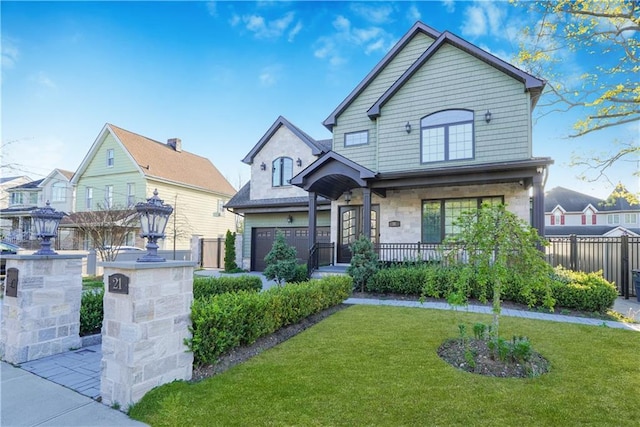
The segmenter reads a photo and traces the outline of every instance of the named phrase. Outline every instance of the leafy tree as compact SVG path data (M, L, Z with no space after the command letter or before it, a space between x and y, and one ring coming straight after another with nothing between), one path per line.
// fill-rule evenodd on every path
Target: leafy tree
M464 250L467 260L461 267L462 271L458 285L458 295L466 296L466 290L469 280L475 280L483 287L488 284L492 287L493 331L497 337L498 331L502 290L508 282L517 283L522 295L531 295L535 290L544 292L544 304L548 307L552 307L554 302L551 296L550 279L552 271L551 266L545 261L543 252L538 249L546 242L538 236L537 231L514 214L506 210L505 205L493 206L484 203L481 208L463 212L456 224L460 230L459 234L449 238L447 243L452 243Z
M296 275L297 261L296 256L297 254L295 248L287 244L283 233L279 229L276 233L276 237L271 250L264 258L267 265L263 273L268 280L275 280L278 286L285 282L289 282L295 279Z
M352 243L350 248L352 253L351 263L347 270L347 272L353 279L355 290L359 287L361 291L364 291L366 284L370 277L372 277L378 269L378 257L374 249L372 242L364 236L362 236Z
M236 256L235 244L236 238L236 233L233 233L229 230L227 230L225 238L225 249L224 264L226 272L232 272L238 269L237 263L235 262Z
M527 10L528 15L536 24L523 29L524 42L520 46L518 60L525 68L549 81L544 95L538 105L543 114L576 109L580 111L581 117L575 122L572 137L578 137L607 128L640 122L640 81L637 76L640 71L640 38L636 37L640 29L640 2L632 0L560 0L556 1L517 2ZM618 141L618 146L613 153L589 159L577 158L573 163L599 171L595 179L606 178L606 171L623 158L632 158L640 153L637 132L632 132L628 141ZM570 51L594 56L599 60L581 62L584 72L576 77L574 67L566 67L566 57Z
M139 229L139 219L135 209L115 206L109 207L98 204L96 209L91 211L86 211L73 213L70 217L78 231L86 238L90 239L96 250L103 261L114 261L118 255L119 247L125 245L128 234Z

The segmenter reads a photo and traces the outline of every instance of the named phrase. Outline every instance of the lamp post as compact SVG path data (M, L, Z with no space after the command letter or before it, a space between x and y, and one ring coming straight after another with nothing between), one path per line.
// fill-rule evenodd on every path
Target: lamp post
M41 239L41 248L33 255L57 255L57 253L51 249L51 243L50 239L56 237L59 224L65 214L62 212L56 212L55 209L50 206L50 202L48 200L45 207L34 210L32 213L36 237Z
M149 239L146 246L147 254L136 260L139 262L163 262L167 260L157 255L158 246L157 240L165 237L164 231L169 217L173 211L172 206L164 204L162 200L158 196L157 188L152 194L154 195L145 202L140 202L136 204L136 210L140 218L141 228L141 237Z

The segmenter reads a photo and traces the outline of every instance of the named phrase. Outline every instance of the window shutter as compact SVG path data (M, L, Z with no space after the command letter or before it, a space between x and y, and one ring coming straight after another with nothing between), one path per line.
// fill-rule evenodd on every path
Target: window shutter
M564 215L561 215L560 220L561 218L561 225L564 225L565 223L565 219Z
M551 216L551 225L555 225L555 216L553 213Z
M595 225L597 221L596 220L596 215L594 215L596 214L592 215L592 225Z
M586 225L586 216L584 213L581 217L581 221L582 225Z

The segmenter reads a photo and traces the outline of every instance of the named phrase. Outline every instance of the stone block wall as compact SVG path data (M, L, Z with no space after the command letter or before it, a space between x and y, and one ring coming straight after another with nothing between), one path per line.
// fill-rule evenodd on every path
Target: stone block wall
M169 261L154 263L121 262L104 263L105 279L104 317L102 332L101 394L103 403L110 405L117 403L125 411L129 405L137 402L152 388L174 380L190 380L192 375L193 355L184 344L184 339L190 337L190 309L193 298L193 280L194 262L180 261ZM118 273L129 277L128 294L109 292L109 277Z
M82 290L82 256L74 255L43 256L29 255L7 256L7 268L18 268L17 297L5 295L2 300L2 338L0 346L0 354L5 361L17 364L56 354L80 347L81 341L79 336L80 318L80 309Z

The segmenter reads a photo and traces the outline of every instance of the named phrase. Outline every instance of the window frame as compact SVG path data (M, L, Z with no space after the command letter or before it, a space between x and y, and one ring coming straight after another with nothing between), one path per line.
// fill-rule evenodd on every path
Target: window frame
M135 183L127 183L127 206L132 208L135 204Z
M433 199L422 199L421 202L420 218L421 224L421 242L428 244L441 244L448 237L447 230L447 225L446 221L448 217L446 213L446 202L461 201L471 201L475 200L476 204L475 207L479 209L487 199L499 199L499 204L504 204L504 195L498 195L490 196L486 196L453 198ZM430 239L425 239L425 222L424 211L426 203L439 203L439 230L440 234L438 242L426 241ZM453 236L456 233L452 233Z
M106 151L106 167L109 168L114 167L115 161L115 156L114 149L109 147Z
M113 185L105 185L104 192L104 196L105 208L109 209L113 207Z
M638 214L634 212L625 212L624 215L624 223L627 224L637 224L638 222ZM632 218L633 220L633 221L631 220Z
M607 217L607 225L620 225L620 214L618 213L614 213L616 214L608 214Z
M66 202L66 193L67 185L62 182L56 182L52 184L51 189L51 201L54 202Z
M360 130L362 131L346 132L343 137L343 141L344 147L351 147L367 145L369 144L369 130ZM348 143L349 137L354 137L358 135L364 135L364 142L355 142Z
M448 109L435 112L425 116L420 119L420 164L428 164L471 160L475 160L475 114L473 110L463 109ZM451 148L450 141L451 137L450 130L454 126L471 125L471 152L469 157L464 157L451 159ZM425 131L435 129L443 129L443 159L429 160L425 160ZM464 117L456 118L455 115L465 116L469 114L470 118ZM452 119L447 119L448 115Z
M291 186L290 181L293 176L293 158L285 156L281 156L272 161L272 187L284 187ZM290 168L289 169L290 175L287 179L285 166L288 160ZM279 172L277 177L278 179L276 183L276 173L277 169Z
M92 210L93 206L93 187L87 187L85 190L85 209L89 211Z
M20 205L24 204L24 196L23 192L17 192L17 191L11 193L11 199L10 201L11 205Z

